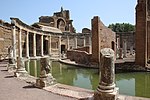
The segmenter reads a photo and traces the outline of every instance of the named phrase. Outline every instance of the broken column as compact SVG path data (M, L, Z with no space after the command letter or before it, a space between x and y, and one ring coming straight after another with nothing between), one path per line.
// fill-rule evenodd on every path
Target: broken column
M116 87L115 82L115 71L114 66L115 68L114 63L114 51L112 49L108 48L105 48L101 50L101 63L99 67L100 69L100 78L101 76L100 80L99 85L97 89L94 94L94 100L116 100L118 97L119 89Z
M50 72L51 67L49 63L50 61L50 59L48 58L41 58L40 62L41 64L40 63L41 67L40 76L39 77L36 81L36 86L40 88L46 87L52 85L56 83L55 77L54 79L52 75Z

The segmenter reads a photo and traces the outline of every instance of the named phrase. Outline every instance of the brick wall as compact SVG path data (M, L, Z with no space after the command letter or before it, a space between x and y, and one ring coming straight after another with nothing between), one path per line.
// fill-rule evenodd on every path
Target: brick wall
M115 43L116 39L116 33L114 32L110 29L105 26L102 22L98 16L95 16L92 20L92 62L99 63L100 59L100 50L104 48L112 48L115 52L116 50L116 41Z
M67 50L67 58L71 60L72 61L74 61L79 64L83 64L88 65L90 62L91 56L92 55L84 51L73 50L69 50L68 52Z
M9 48L12 44L11 45L12 41L11 43L12 39L11 34L11 29L8 27L1 25L0 26L0 53L3 54L3 53L6 54L8 53L8 46Z

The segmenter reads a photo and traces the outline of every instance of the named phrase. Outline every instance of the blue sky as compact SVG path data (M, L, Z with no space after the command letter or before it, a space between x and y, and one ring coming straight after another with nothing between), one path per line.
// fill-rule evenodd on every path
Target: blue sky
M106 26L107 26L112 23L124 23L122 22L128 23L135 24L135 8L137 1L137 0L91 0L1 0L0 5L0 19L10 22L10 17L16 17L20 19L24 22L30 25L31 24L38 21L38 18L41 16L52 16L53 14L53 12L57 12L60 11L61 5L64 9L69 10L70 10L70 15L72 20L73 18L73 24L77 31L77 32L81 32L82 28L87 27L87 28L91 28L91 19L95 16L99 16L100 18Z

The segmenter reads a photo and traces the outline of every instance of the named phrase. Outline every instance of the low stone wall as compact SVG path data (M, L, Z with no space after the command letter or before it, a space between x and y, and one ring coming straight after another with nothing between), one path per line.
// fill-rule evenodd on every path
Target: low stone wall
M87 47L83 47L75 49L73 50L83 51L87 52L88 54L90 50L88 49L90 49L89 46L85 46Z
M84 51L73 50L69 50L68 52L67 50L67 58L71 60L71 61L75 61L76 63L81 64L89 65L91 57L91 54L88 53Z

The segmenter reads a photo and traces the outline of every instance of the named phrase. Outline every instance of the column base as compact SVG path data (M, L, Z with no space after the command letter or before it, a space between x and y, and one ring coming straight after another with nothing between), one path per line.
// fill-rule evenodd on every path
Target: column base
M50 74L47 75L49 76L42 76L44 77L41 76L40 78L36 79L36 87L41 88L45 87L56 84L56 82L55 78L52 78L54 77Z
M119 95L119 88L115 88L113 92L105 92L105 90L99 91L95 91L94 94L94 100L117 100L117 99Z
M14 71L14 76L17 77L25 77L29 74L28 73L25 69L26 68L19 68L21 69L17 69L15 73Z
M16 67L17 69L16 64L8 64L7 69L9 72L12 72L16 71Z

